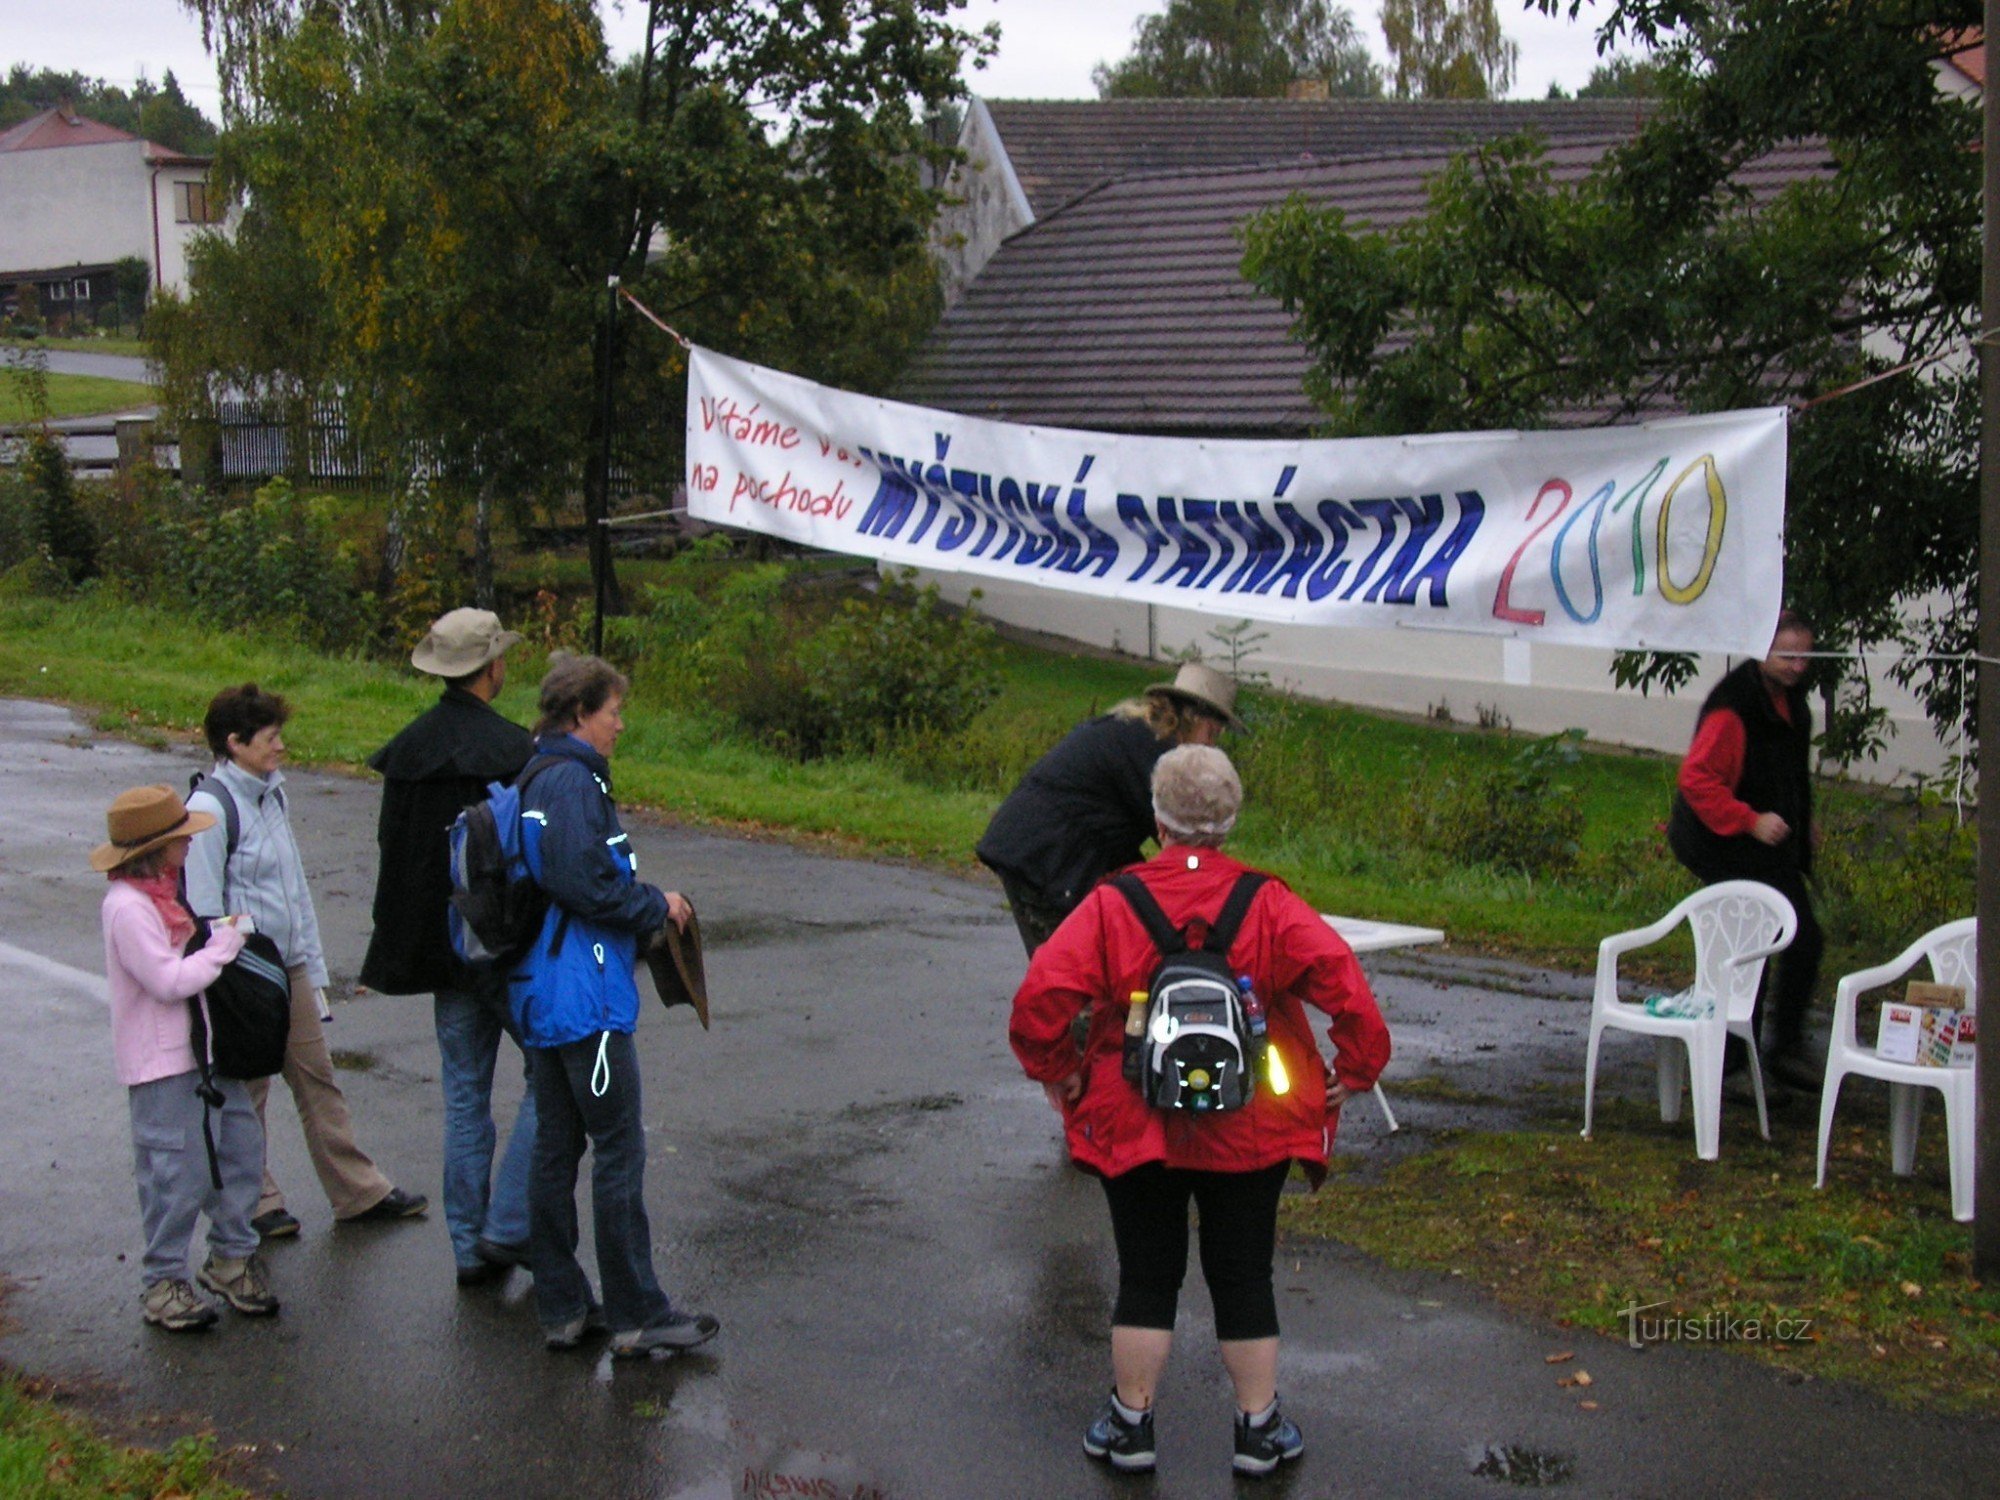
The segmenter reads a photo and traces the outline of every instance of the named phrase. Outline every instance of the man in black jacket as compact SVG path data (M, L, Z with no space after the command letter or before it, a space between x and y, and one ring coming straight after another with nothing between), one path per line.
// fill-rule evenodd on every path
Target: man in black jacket
M1814 636L1803 617L1784 611L1767 657L1742 663L1719 682L1703 704L1694 740L1680 770L1669 826L1669 843L1677 859L1706 884L1744 878L1771 886L1790 899L1799 920L1795 937L1779 961L1769 1024L1761 994L1753 1027L1762 1025L1759 1042L1768 1073L1795 1088L1818 1090L1820 1079L1803 1055L1805 1026L1823 950L1823 937L1806 883L1816 846L1811 769L1812 715L1804 683Z
M501 977L479 974L459 962L450 945L446 916L451 888L446 833L460 811L485 797L487 784L515 777L533 753L529 733L490 707L506 682L505 651L520 639L487 610L454 609L437 621L410 658L417 670L446 680L442 697L369 760L385 780L378 835L380 867L373 909L374 928L360 980L383 994L433 993L445 1104L443 1203L461 1287L493 1280L527 1259L527 1194L535 1128L532 1094L524 1097L497 1174L493 1171L498 1137L491 1109L492 1084L503 1031L519 1045Z

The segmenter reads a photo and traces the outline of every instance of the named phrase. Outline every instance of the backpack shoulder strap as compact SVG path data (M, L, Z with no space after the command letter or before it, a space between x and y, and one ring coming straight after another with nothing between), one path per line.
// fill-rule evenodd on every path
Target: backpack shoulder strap
M196 792L206 792L217 801L224 815L226 858L234 856L240 841L240 814L236 800L225 784L211 772L196 772L190 779L190 795Z
M1215 920L1204 943L1205 950L1226 956L1255 896L1270 877L1260 872L1246 871L1236 881L1221 911Z
M546 769L561 762L565 757L543 754L539 752L531 756L511 784L519 791L524 792L532 779Z
M1134 873L1124 872L1110 878L1107 883L1123 895L1144 927L1161 956L1169 956L1186 951L1185 935L1173 926L1156 900Z

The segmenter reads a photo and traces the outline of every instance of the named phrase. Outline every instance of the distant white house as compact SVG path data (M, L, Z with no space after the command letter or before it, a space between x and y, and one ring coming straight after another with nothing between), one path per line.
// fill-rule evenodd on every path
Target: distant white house
M188 244L195 234L223 225L227 207L210 196L209 158L184 154L60 107L40 113L0 133L0 303L11 310L23 285L35 286L44 319L88 322L117 299L112 270L118 261L136 257L150 266L152 290L180 289L186 278Z

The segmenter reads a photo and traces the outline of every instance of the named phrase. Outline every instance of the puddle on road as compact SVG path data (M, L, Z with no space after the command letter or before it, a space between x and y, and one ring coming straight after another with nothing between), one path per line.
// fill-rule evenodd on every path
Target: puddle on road
M1573 1455L1539 1450L1516 1444L1491 1444L1481 1452L1471 1469L1473 1475L1521 1487L1550 1487L1566 1483L1574 1476L1575 1462Z

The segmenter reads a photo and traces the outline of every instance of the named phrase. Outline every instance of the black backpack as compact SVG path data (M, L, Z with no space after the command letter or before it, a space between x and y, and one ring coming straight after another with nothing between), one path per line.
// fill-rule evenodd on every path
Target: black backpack
M275 942L263 933L248 934L240 951L202 994L190 998L191 1042L200 1076L197 1092L204 1103L203 1130L213 1184L219 1191L221 1184L208 1113L225 1102L215 1077L248 1080L268 1077L282 1071L289 1039L291 992L289 977ZM191 956L207 944L212 925L209 919L196 916L195 931L183 950Z
M1242 1108L1254 1097L1263 1044L1260 1007L1253 1017L1227 955L1251 903L1267 877L1253 871L1240 875L1198 949L1188 946L1187 929L1176 929L1138 877L1128 871L1108 881L1129 902L1162 958L1142 999L1134 995L1133 1007L1144 1015L1140 1028L1127 1021L1125 1072L1153 1108L1221 1112Z
M490 782L486 799L461 811L447 832L451 887L447 927L453 951L460 960L477 969L511 970L533 945L549 906L548 897L528 871L521 828L523 796L532 777L562 757L533 756L511 783Z

